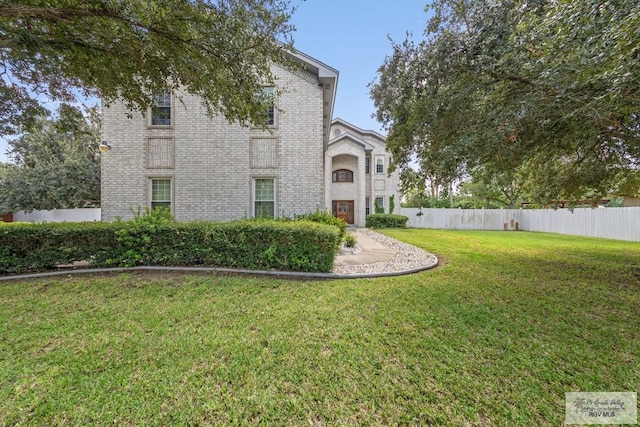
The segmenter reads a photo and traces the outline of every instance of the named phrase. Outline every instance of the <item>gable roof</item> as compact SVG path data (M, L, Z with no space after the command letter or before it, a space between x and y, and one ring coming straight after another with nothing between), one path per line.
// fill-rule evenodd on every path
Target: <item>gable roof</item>
M365 141L358 138L354 135L349 133L342 133L336 137L331 139L327 145L332 145L337 143L343 140L347 139L363 147L365 151L372 151L375 147L371 144Z
M365 130L358 127L340 118L333 119L332 125L337 124L341 125L350 129L355 133L361 135L368 135L380 139L383 143L386 141L386 137L377 132L370 130Z

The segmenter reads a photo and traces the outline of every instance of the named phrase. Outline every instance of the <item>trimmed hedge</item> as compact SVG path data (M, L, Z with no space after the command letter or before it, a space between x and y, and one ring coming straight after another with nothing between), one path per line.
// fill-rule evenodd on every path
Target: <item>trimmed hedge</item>
M3 224L0 228L0 274L30 272L54 269L56 265L71 263L75 261L88 260L108 248L117 247L116 228L111 224L92 222L90 223L19 223Z
M65 223L19 224L0 228L0 273L19 273L52 269L61 264L67 264L77 261L88 261L91 266L128 266L145 265L168 266L196 265L257 270L271 270L317 272L330 272L342 237L337 227L306 221L241 220L224 223L203 222L185 223L165 223L129 222L109 224L101 223Z
M405 228L408 221L408 217L402 215L392 214L371 214L366 217L366 227L371 228Z
M297 215L295 218L296 221L305 220L314 222L322 224L331 225L337 227L340 231L340 236L341 240L345 238L347 234L348 225L343 219L335 217L330 213L326 211L317 211L315 212L309 213L302 215Z

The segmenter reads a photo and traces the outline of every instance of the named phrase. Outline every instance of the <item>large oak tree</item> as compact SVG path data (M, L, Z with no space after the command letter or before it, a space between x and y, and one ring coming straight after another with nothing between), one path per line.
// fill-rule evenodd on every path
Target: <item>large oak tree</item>
M261 86L272 81L271 64L293 66L290 58L292 26L288 23L292 10L288 0L28 0L0 2L0 136L20 133L38 118L45 115L44 106L52 100L71 104L79 97L100 97L106 105L117 99L124 99L133 110L146 111L153 99L153 94L178 87L201 96L210 114L221 113L230 121L263 124L265 103L257 95Z
M39 117L28 131L10 142L10 154L13 160L12 164L0 164L0 212L7 212L19 210L79 208L100 206L100 161L98 147L100 136L100 117L96 108L89 109L81 113L75 108L62 104L54 117Z
M640 184L640 2L625 0L435 0L427 7L433 14L422 42L394 44L394 53L383 62L371 91L377 110L377 117L389 131L387 143L399 168L408 170L416 159L426 175L441 177L445 182L480 168L487 177L509 174L525 177L531 193L537 200L597 198L615 192L638 192Z

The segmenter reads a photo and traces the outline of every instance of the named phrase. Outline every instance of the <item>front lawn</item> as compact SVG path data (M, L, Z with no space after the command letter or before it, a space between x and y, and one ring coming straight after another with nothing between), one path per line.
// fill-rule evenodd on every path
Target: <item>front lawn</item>
M393 278L323 281L296 281L212 275L153 275L73 276L0 284L0 425L116 424L133 425L359 425L401 424L426 425L562 425L565 391L636 391L640 390L640 244L535 233L442 231L407 229L384 233L437 254L442 262L438 268L418 274Z

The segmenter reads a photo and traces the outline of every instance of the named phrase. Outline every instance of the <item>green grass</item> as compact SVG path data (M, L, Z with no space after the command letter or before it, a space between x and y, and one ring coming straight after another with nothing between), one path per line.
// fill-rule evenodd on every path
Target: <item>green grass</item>
M135 274L88 277L78 276L0 284L0 425L85 424L166 425L174 424L313 425L562 425L565 391L638 391L640 387L640 244L535 233L499 232L462 232L406 229L384 232L439 255L441 267L418 274L393 278L333 281L287 281L262 278L211 276L143 276Z

